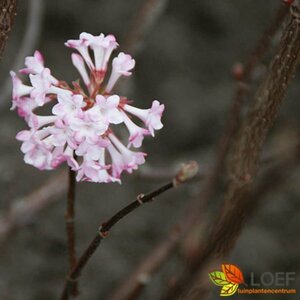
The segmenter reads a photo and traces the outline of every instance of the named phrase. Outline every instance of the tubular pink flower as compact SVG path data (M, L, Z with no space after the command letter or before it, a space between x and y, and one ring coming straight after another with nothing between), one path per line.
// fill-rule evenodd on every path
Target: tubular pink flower
M112 35L104 36L104 34L100 34L99 36L94 36L88 33L80 33L79 40L69 40L64 44L68 47L76 49L79 52L91 71L95 71L94 73L96 77L99 76L101 80L101 74L106 72L108 63L113 50L117 48L118 44L114 36ZM94 55L94 63L89 54L89 47L93 51ZM82 78L85 80L87 78Z
M108 128L107 124L103 123L101 119L96 119L93 111L86 111L83 117L84 118L73 117L75 118L70 119L69 123L70 127L74 132L74 137L75 141L79 144L85 141L87 141L92 144L97 142L101 136L105 133Z
M122 52L117 56L119 57L114 58L112 64L112 72L110 78L106 87L106 92L110 93L116 83L121 76L129 76L133 73L129 71L134 68L135 64L135 60L129 55Z
M12 79L13 85L13 93L12 97L14 101L15 100L24 96L30 94L33 89L33 87L29 86L23 84L20 78L18 78L15 72L11 71L10 74Z
M17 108L18 115L21 117L25 118L25 120L28 120L28 116L30 116L31 115L33 110L38 107L38 106L34 100L32 98L28 97L23 97L19 98L15 99L17 100L13 100L13 104L11 108L11 110Z
M22 152L24 153L24 161L28 164L32 165L37 168L41 170L49 170L53 169L52 165L51 164L52 156L51 158L51 153L48 151L42 146L36 143L34 143L34 148L30 151L26 152Z
M42 170L55 169L64 162L77 172L77 181L104 182L121 182L120 177L124 171L131 173L145 162L146 153L131 151L131 147L137 148L141 147L144 137L150 134L154 135L154 130L162 128L161 118L164 108L156 99L150 109L140 109L128 104L128 100L124 97L110 93L120 76L129 76L136 62L128 54L120 53L112 62L112 72L109 79L105 80L108 62L113 51L118 45L114 36L101 34L96 36L86 33L81 33L78 40L70 40L66 42L67 46L79 52L72 54L72 62L83 80L85 87L81 87L80 83L76 81L70 85L53 77L49 68L45 67L42 55L37 51L31 56L25 59L26 68L20 70L20 73L27 75L32 85L25 85L15 73L11 72L13 84L12 109L17 109L19 115L24 118L30 129L21 131L15 137L22 142L21 150L24 154L24 161L29 164ZM123 142L115 135L114 130L116 125L127 128L129 135L128 140ZM34 110L50 102L54 103L50 115L40 115ZM131 115L141 119L147 128L136 125L131 118ZM108 82L106 86L102 82Z
M146 153L138 152L134 152L130 150L121 143L113 134L109 134L109 137L112 142L120 154L121 155L121 159L123 166L123 170L127 171L128 173L132 173L132 171L137 169L139 164L140 165L142 164L146 161L145 160ZM117 162L118 159L115 158ZM112 159L114 159L113 156Z
M91 70L95 69L95 67L89 54L88 49L89 44L87 40L83 38L81 40L81 38L78 40L68 40L65 44L66 46L77 50L83 58L86 63Z
M82 95L72 95L64 93L60 94L58 94L57 99L58 103L52 108L52 113L57 116L69 118L73 116L74 114L82 112L82 108L86 106Z
M52 136L52 138L51 142L54 147L63 147L67 144L70 148L75 149L78 147L76 142L75 141L73 136L74 134L73 132L68 125L61 120L57 119L54 126L49 127L49 132Z
M110 167L102 167L98 162L91 160L84 160L78 172L77 179L76 177L77 181L87 181L105 183L116 182L120 182L120 180L111 176L107 170Z
M116 41L115 37L112 35L108 35L103 39L102 46L104 49L102 63L99 59L99 66L100 70L105 71L106 71L108 62L113 51L118 47L118 43ZM95 50L94 51L95 53Z
M76 178L77 181L87 181L98 182L98 174L101 169L100 165L95 162L96 161L84 160L78 171ZM106 179L104 182L108 182Z
M124 123L126 126L128 130L130 135L129 138L129 142L128 147L130 147L132 145L136 148L142 147L141 146L145 135L149 135L150 134L149 131L143 128L138 126L123 112Z
M105 148L109 145L109 141L105 139L101 139L95 144L91 144L86 141L80 144L76 150L76 154L79 156L83 156L90 160L92 160L99 161L102 157L102 152L104 152ZM101 161L102 166L105 166L104 161Z
M50 70L46 68L39 74L31 74L29 75L31 83L33 87L33 88L31 92L31 97L35 99L36 103L40 106L44 105L46 103L47 99L46 95L51 92L52 83L53 83Z
M111 143L110 145L108 145L107 149L110 155L112 162L111 168L112 176L114 176L116 178L120 178L121 175L123 171L126 167L124 163L121 155Z
M88 88L90 84L90 79L88 75L87 70L86 70L83 58L78 54L74 53L72 53L71 58L72 58L72 62L76 69L77 69L83 80L83 81Z
M52 169L51 164L52 157L51 153L43 144L39 139L34 131L33 132L27 131L22 131L17 134L16 138L19 140L23 141L21 148L21 150L24 154L24 161L29 164L41 170L48 169L48 170Z
M113 124L119 124L123 122L123 116L121 112L118 108L120 102L120 98L118 95L114 95L106 97L105 97L101 95L97 95L96 98L96 103L95 108L97 111L98 115L102 117L104 122Z
M79 165L75 158L74 157L74 150L70 147L68 145L64 151L61 151L64 149L61 147L55 149L58 149L58 153L53 153L53 157L51 161L51 167L56 168L61 164L66 161L73 171L77 171L79 169Z
M41 74L44 69L44 60L42 55L39 51L35 51L34 56L30 56L25 58L25 64L27 68L24 68L20 70L20 73L27 74Z
M91 34L83 33L80 36L80 38L86 40L93 51L94 53L95 65L95 69L98 71L105 71L108 62L111 54L113 50L117 47L118 44L117 44L114 36L110 35L106 37L105 37L103 33L98 36L92 36Z
M128 105L124 105L124 110L128 112L142 120L148 128L152 136L154 136L154 130L158 130L162 128L164 126L161 122L162 112L163 114L164 108L165 108L163 104L161 105L158 100L154 100L152 104L152 105L151 109L141 109Z
M42 116L36 115L32 113L33 114L29 115L28 122L29 127L30 127L33 129L38 129L44 126L55 122L57 118L56 116Z

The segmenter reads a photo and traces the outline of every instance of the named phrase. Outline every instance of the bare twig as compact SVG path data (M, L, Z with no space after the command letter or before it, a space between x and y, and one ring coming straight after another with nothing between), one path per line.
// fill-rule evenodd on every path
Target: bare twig
M185 299L194 300L205 297L201 284L200 278L203 278L203 271L209 269L212 261L214 265L216 260L220 262L234 245L236 240L240 233L247 219L251 217L262 201L269 193L272 193L288 182L295 172L299 168L300 160L300 145L298 145L294 152L289 154L282 160L265 171L255 189L246 196L241 203L237 206L222 220L213 236L215 246L211 245L210 250L214 253L218 252L218 257L208 254L209 250L205 251L207 257L201 261L201 265L196 268L196 275L191 282L186 282L192 288L184 298ZM226 248L222 248L224 243L227 245ZM219 241L216 243L217 238Z
M62 194L66 191L67 187L67 177L66 172L62 172L57 175L55 175L49 180L38 188L26 196L18 198L14 200L12 205L8 212L0 216L0 245L7 238L9 237L12 232L25 224L35 215L47 206L54 202L58 200L58 195Z
M17 0L2 0L0 6L0 57L1 59L5 48L8 37L9 34L12 29L17 9Z
M12 205L10 209L0 215L0 245L8 238L13 231L19 229L25 225L27 220L31 219L40 212L50 205L58 201L60 196L64 194L67 190L67 172L59 172L58 174L54 175L37 189L31 192L26 196L17 198L11 200ZM161 170L157 171L150 168L149 170L136 175L139 179L161 181L171 177L171 173ZM196 174L193 180L200 180L205 178L208 167L201 166L201 170ZM263 159L262 163L269 163L275 160L274 155L268 155ZM170 235L173 235L173 229Z
M252 71L256 67L270 47L270 43L273 36L277 33L285 18L288 12L288 6L281 3L274 18L270 24L263 33L261 37L256 46L250 55L245 65L244 69L242 73L241 81L247 84L249 80L251 80ZM248 90L243 89L244 92Z
M11 200L12 205L9 211L3 212L0 216L0 245L8 238L13 231L23 227L26 223L26 221L31 219L45 208L59 200L59 197L67 191L67 172L63 172L54 175L38 188L30 192L28 195L16 198ZM152 170L136 175L139 179L148 180L166 180L169 173L159 174L156 171ZM195 178L201 178L205 177L205 170L202 170L195 175Z
M75 172L69 168L68 177L68 187L67 204L65 217L67 237L68 252L69 260L69 268L70 272L76 265L77 261L76 255L75 240L75 226L74 228L75 220L75 195L76 189ZM77 281L73 281L70 290L72 296L76 298L78 294L78 285Z
M144 167L134 174L134 175L137 180L150 181L159 181L168 180L175 173L178 168L178 163L176 163L165 167L159 166L153 166L149 165ZM198 172L193 179L193 181L197 180L199 181L204 179L211 165L207 164L201 164L201 167Z
M288 87L294 76L300 60L300 5L297 0L297 4L291 7L290 19L283 32L280 45L277 54L270 65L269 71L265 79L262 83L255 97L253 105L238 134L237 139L232 151L232 158L229 170L229 180L227 191L221 211L213 230L213 234L209 239L207 244L197 261L191 268L190 275L186 274L184 278L180 281L166 297L165 299L171 299L175 295L179 295L186 284L191 278L192 270L196 270L210 257L219 253L226 253L232 246L231 238L232 228L229 219L248 194L253 180L257 173L260 153L268 132L276 118L277 112L286 94ZM226 228L226 235L224 232L224 224L225 220L229 222ZM221 231L224 238L220 239Z
M97 233L95 237L92 241L79 259L77 264L69 274L66 279L63 291L60 299L64 300L68 299L68 294L73 282L79 278L80 274L85 266L100 244L102 239L106 237L113 226L115 225L126 216L135 210L143 204L153 201L155 197L160 195L168 190L178 186L179 185L194 177L198 170L198 166L196 162L190 162L190 163L183 165L179 172L177 174L172 181L153 191L147 194L142 194L138 195L137 199L118 212L100 226Z
M150 282L151 278L162 266L170 257L178 245L182 243L190 233L191 228L195 227L195 215L194 211L195 207L194 203L192 203L182 218L172 228L164 239L160 242L144 257L131 274L126 276L126 277L116 289L111 293L107 299L112 300L128 300L137 299L145 286ZM268 166L269 163L274 163L282 153L278 155L270 154L264 156L260 163ZM146 179L154 179L163 178L161 171L156 178L157 173L155 172L154 174L150 173L151 174L146 173ZM198 179L197 180L204 178L208 172L206 171L202 173L200 170L192 180ZM290 151L294 151L294 147L290 147ZM195 197L199 202L198 196ZM140 176L144 176L143 172Z
M32 54L40 35L42 27L42 19L43 15L44 1L40 0L30 0L29 2L27 19L25 27L25 31L20 47L13 64L9 69L16 70L20 69L23 65L25 56ZM11 80L9 76L7 78L0 88L1 92L0 99L0 109L7 107L8 103L7 101L11 92Z
M201 199L205 198L208 202L215 190L215 189L218 178L221 173L224 166L224 162L231 144L240 124L240 114L243 102L249 90L250 89L244 88L249 85L251 80L251 75L257 65L265 55L269 48L271 38L276 34L284 19L288 10L285 5L280 5L280 6L275 16L270 25L266 28L254 49L249 56L245 64L245 67L238 81L235 96L232 103L224 130L217 148L215 163L210 175L208 177L206 184L201 193Z
M123 300L136 299L146 283L140 280L141 274L147 274L149 279L162 265L168 259L180 242L190 235L190 229L195 226L195 222L201 222L200 213L200 205L203 208L212 196L215 190L218 178L222 171L225 159L234 136L239 126L239 117L241 108L243 101L247 94L248 89L244 89L250 82L252 72L266 53L269 48L271 38L274 36L284 19L288 10L285 6L281 5L270 25L265 30L254 49L249 56L245 64L245 67L238 80L236 92L223 133L216 151L216 157L212 170L205 170L205 176L199 172L198 179L206 179L200 195L196 199L182 219L175 225L166 238L153 249L148 256L146 256L132 274L126 278L110 297L109 299L118 300ZM154 179L164 176L163 172L149 173L145 172L138 176ZM268 156L267 161L271 157ZM199 228L203 228L198 224ZM270 160L273 160L273 155Z
M64 194L67 190L67 172L61 172L55 175L54 175L37 189L32 191L26 196L10 200L13 203L10 209L0 215L0 245L8 238L13 231L19 229L25 225L27 220L31 219L40 212L50 205L58 201L60 196ZM145 180L166 180L169 173L167 172L158 172L151 169L143 173L135 175L140 179ZM205 178L207 171L207 167L201 166L201 170L196 174L193 180L199 180ZM268 155L261 163L269 163L275 160L274 155ZM173 229L170 234L172 236ZM169 179L171 176L168 176Z

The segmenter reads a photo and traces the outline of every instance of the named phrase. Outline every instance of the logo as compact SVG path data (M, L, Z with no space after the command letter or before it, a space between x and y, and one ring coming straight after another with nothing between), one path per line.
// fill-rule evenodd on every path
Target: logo
M296 272L264 272L258 276L253 272L246 278L250 279L250 283L248 284L245 283L243 274L241 270L235 265L231 264L221 264L221 271L214 271L209 273L209 277L214 284L221 287L220 296L233 296L236 292L239 294L247 294L251 295L262 294L296 294L297 292L296 288L291 288L291 284L296 280ZM238 288L242 284L246 285L246 288Z
M209 276L212 282L216 285L222 287L220 292L220 296L231 296L236 293L237 289L238 289L239 285L244 283L244 278L242 273L240 269L236 266L232 264L222 264L221 267L222 271L214 271L209 273Z

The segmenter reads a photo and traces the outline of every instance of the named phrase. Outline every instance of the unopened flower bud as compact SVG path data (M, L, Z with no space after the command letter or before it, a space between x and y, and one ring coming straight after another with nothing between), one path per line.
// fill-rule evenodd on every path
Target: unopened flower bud
M174 184L174 186L179 186L178 185L183 183L191 179L197 175L199 168L198 163L195 161L191 161L187 163L184 163L179 171L175 177L173 182Z

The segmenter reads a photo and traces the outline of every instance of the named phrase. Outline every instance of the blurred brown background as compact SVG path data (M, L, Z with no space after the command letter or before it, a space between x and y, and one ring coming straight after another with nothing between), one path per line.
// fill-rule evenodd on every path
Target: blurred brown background
M123 93L135 100L136 107L148 107L153 99L158 99L167 106L163 119L164 127L154 139L149 138L144 144L143 150L149 153L146 165L141 167L142 171L155 170L172 171L180 162L190 159L198 160L200 167L211 164L215 147L222 130L235 89L235 83L231 75L232 66L235 62L244 61L264 29L273 17L280 2L275 0L207 1L192 0L188 1L173 0L165 2L136 48L130 50L136 60L136 68L133 75L122 82L119 87ZM40 213L20 220L22 228L12 233L10 237L0 245L0 300L44 300L57 299L67 270L64 215L65 206L64 195ZM189 184L181 188L163 195L160 200L135 212L114 228L109 237L98 250L89 265L84 271L80 283L82 300L106 299L116 286L168 231L182 213L189 199L201 186ZM300 230L299 171L297 176L281 189L265 198L262 205L247 223L233 251L227 260L240 266L244 274L265 272L288 271L297 272L297 285L300 294ZM43 1L43 12L41 33L36 46L44 55L46 64L57 78L71 80L78 76L71 63L70 52L62 43L71 38L75 38L84 31L94 34L111 33L115 35L121 46L131 32L133 18L145 1L139 0L124 1L118 0L87 0ZM42 172L24 164L19 142L14 139L17 132L25 127L25 123L13 112L9 112L10 97L1 97L0 156L0 186L1 192L0 213L5 214L19 197L32 191L56 172ZM98 225L120 208L134 199L137 194L151 190L162 182L125 175L122 184L97 184L79 183L77 197L77 219L78 253L82 251L93 236ZM299 129L299 76L292 85L268 141L269 149L276 151L290 141ZM29 2L24 0L19 3L18 15L1 64L1 82L4 83L8 76L8 72L16 58L26 26ZM180 264L181 254L179 250L151 281L140 298L144 300L158 299L165 287L168 279ZM255 72L254 85L263 77L264 65L260 65ZM218 299L218 289L212 285L210 299ZM296 296L277 296L276 299L300 299ZM278 41L276 36L272 53L264 60L269 61ZM245 299L250 297L236 294L236 299ZM263 299L268 296L252 296L252 299Z

